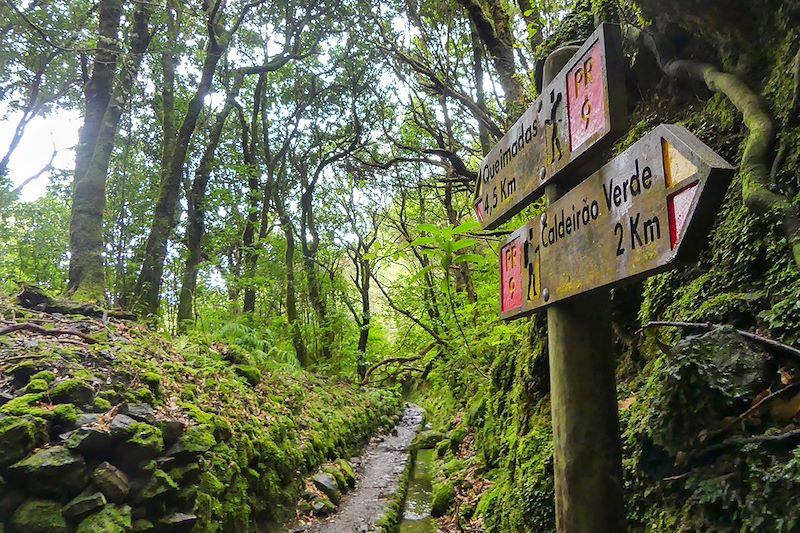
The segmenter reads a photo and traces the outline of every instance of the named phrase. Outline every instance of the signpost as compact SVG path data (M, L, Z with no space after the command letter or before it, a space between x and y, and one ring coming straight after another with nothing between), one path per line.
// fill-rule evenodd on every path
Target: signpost
M486 229L497 228L544 192L549 203L544 213L513 233L500 248L500 314L503 319L518 318L547 307L551 410L553 427L556 524L559 533L624 532L623 484L610 317L610 288L651 275L686 262L700 249L733 174L733 168L688 131L677 125L660 125L603 167L598 157L623 131L625 110L619 27L601 25L570 58L567 48L551 54L545 65L545 73L559 72L544 82L544 92L481 163L475 204L476 214Z
M600 288L610 288L660 272L690 258L698 251L720 205L733 172L731 166L684 128L674 125L661 125L550 205L542 215L514 232L501 248L501 318L510 318L523 316L544 306Z
M593 171L603 150L609 147L625 130L626 107L620 32L618 26L601 24L553 79L546 84L541 95L517 121L480 164L475 206L477 217L486 229L494 229L517 213L543 192L545 186L557 179L561 182L574 181Z

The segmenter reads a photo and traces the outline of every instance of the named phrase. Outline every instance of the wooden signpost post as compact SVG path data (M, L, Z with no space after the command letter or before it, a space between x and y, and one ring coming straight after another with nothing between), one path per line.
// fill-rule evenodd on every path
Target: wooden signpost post
M621 457L610 317L610 288L681 265L699 252L733 174L731 166L684 128L674 125L660 125L603 167L597 156L623 132L625 103L619 28L602 24L571 57L564 49L550 55L544 72L559 72L545 81L542 95L481 163L475 204L476 215L486 229L496 228L545 192L549 204L542 214L510 235L500 250L500 307L502 319L520 318L544 307L547 311L551 409L554 441L556 519L557 531L572 533L620 532L625 530Z

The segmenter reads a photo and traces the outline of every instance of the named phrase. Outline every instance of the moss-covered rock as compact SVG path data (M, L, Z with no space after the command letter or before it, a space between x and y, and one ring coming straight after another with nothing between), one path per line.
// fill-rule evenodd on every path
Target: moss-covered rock
M326 497L318 497L313 500L310 504L310 509L312 513L316 516L325 516L332 513L336 511L336 506L331 500Z
M161 431L158 427L142 422L136 422L130 426L131 436L124 442L119 445L119 455L123 457L126 464L135 464L156 458L163 450L163 436Z
M34 361L23 361L5 370L6 373L13 378L13 383L20 387L24 386L35 375L46 368L46 362L39 360Z
M339 468L333 465L326 465L322 467L322 471L330 475L334 478L339 489L343 493L348 490L348 486L346 478Z
M20 460L35 448L47 442L48 437L46 421L31 417L12 417L0 417L0 468L7 466Z
M103 493L97 492L91 493L87 492L79 495L65 505L63 509L63 515L70 520L74 520L82 517L103 507L108 503Z
M44 392L49 389L49 382L43 379L38 379L32 378L28 383L24 389L24 393L33 393Z
M340 458L335 463L341 472L345 479L347 486L351 488L355 486L356 482L356 476L354 471L352 467L348 461L344 459Z
M133 522L133 532L140 533L151 532L155 530L155 525L150 520L144 519L138 519Z
M126 505L120 505L110 504L105 506L102 510L83 519L78 526L76 533L127 533L132 531L133 527L131 515L131 508Z
M55 383L51 389L49 395L54 403L71 403L77 405L88 405L92 403L95 395L95 390L86 380L71 378Z
M39 379L43 380L48 383L52 383L56 378L56 374L49 370L45 370L38 372L32 376L30 380Z
M166 494L179 491L179 487L175 481L163 470L157 469L150 479L134 497L133 501L136 503L146 502L163 496Z
M338 484L335 478L330 474L325 472L321 472L314 475L312 479L314 486L328 497L334 505L338 505L341 499L341 492Z
M217 443L213 433L208 427L202 425L198 425L187 428L184 433L180 436L175 444L169 451L169 455L196 455L208 451Z
M238 375L245 379L251 386L255 386L261 381L262 377L262 373L257 367L248 365L235 365L233 368L237 375Z
M445 437L441 432L433 430L426 430L419 433L415 439L414 446L418 449L425 449L432 448Z
M59 503L47 500L28 500L19 507L14 513L11 519L10 523L14 531L28 533L69 533L70 530L62 513L61 506Z
M54 446L41 449L25 459L9 467L9 477L17 483L24 483L27 490L35 494L48 495L59 497L76 495L86 485L88 478L86 471L86 465L83 457L62 446Z
M454 453L456 453L469 432L467 430L464 426L460 426L452 430L451 430L448 436L451 450Z
M448 483L443 483L441 484L435 484L433 488L431 503L431 515L434 517L439 517L443 516L454 502L455 500L455 490L452 484Z

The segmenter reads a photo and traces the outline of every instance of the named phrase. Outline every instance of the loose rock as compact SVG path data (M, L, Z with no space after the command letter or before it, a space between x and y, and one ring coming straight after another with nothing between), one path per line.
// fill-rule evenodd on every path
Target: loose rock
M127 476L120 470L113 465L107 462L103 462L96 468L92 474L92 479L95 484L108 499L113 502L118 502L122 501L127 497L130 488Z
M155 424L156 420L154 409L149 404L141 403L130 403L128 404L124 404L121 408L120 413L126 415L135 420L151 424Z
M137 422L127 415L121 414L117 414L112 420L109 427L112 436L126 438L130 436L133 431L133 427Z
M315 486L329 498L334 505L338 505L341 499L341 494L336 481L333 476L328 473L322 472L313 476L312 480Z
M311 505L313 514L317 516L324 516L329 514L336 510L336 505L326 498L316 498Z
M100 491L94 493L82 494L78 496L65 505L63 509L64 516L69 519L74 519L82 517L108 504L106 498Z
M162 518L159 523L165 531L177 531L175 532L189 531L193 527L197 520L197 516L193 514L178 512L176 512Z

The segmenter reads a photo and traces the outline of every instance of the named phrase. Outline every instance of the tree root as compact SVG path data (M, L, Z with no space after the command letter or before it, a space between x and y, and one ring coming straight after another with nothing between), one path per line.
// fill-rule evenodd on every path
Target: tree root
M760 343L776 350L790 357L796 363L800 363L800 349L793 347L772 339L746 331L737 329L737 333L750 340ZM637 331L636 334L640 336L645 330L661 327L677 327L685 329L694 329L704 331L712 331L724 326L708 322L704 323L685 322L651 321Z
M760 215L771 215L780 221L796 265L800 270L800 214L790 198L772 191L768 188L770 173L769 156L775 140L775 126L757 94L735 75L721 71L711 64L664 56L653 35L633 26L625 26L624 37L640 47L644 47L652 53L664 74L676 78L687 78L704 82L709 89L724 94L742 115L749 134L746 140L740 167L740 174L742 181L742 201L749 210ZM799 55L795 62L796 68L800 59Z
M0 336L17 331L26 330L42 335L49 336L55 336L68 335L77 336L89 344L95 344L99 342L95 339L83 333L74 330L54 329L47 329L32 323L22 323L0 328Z

